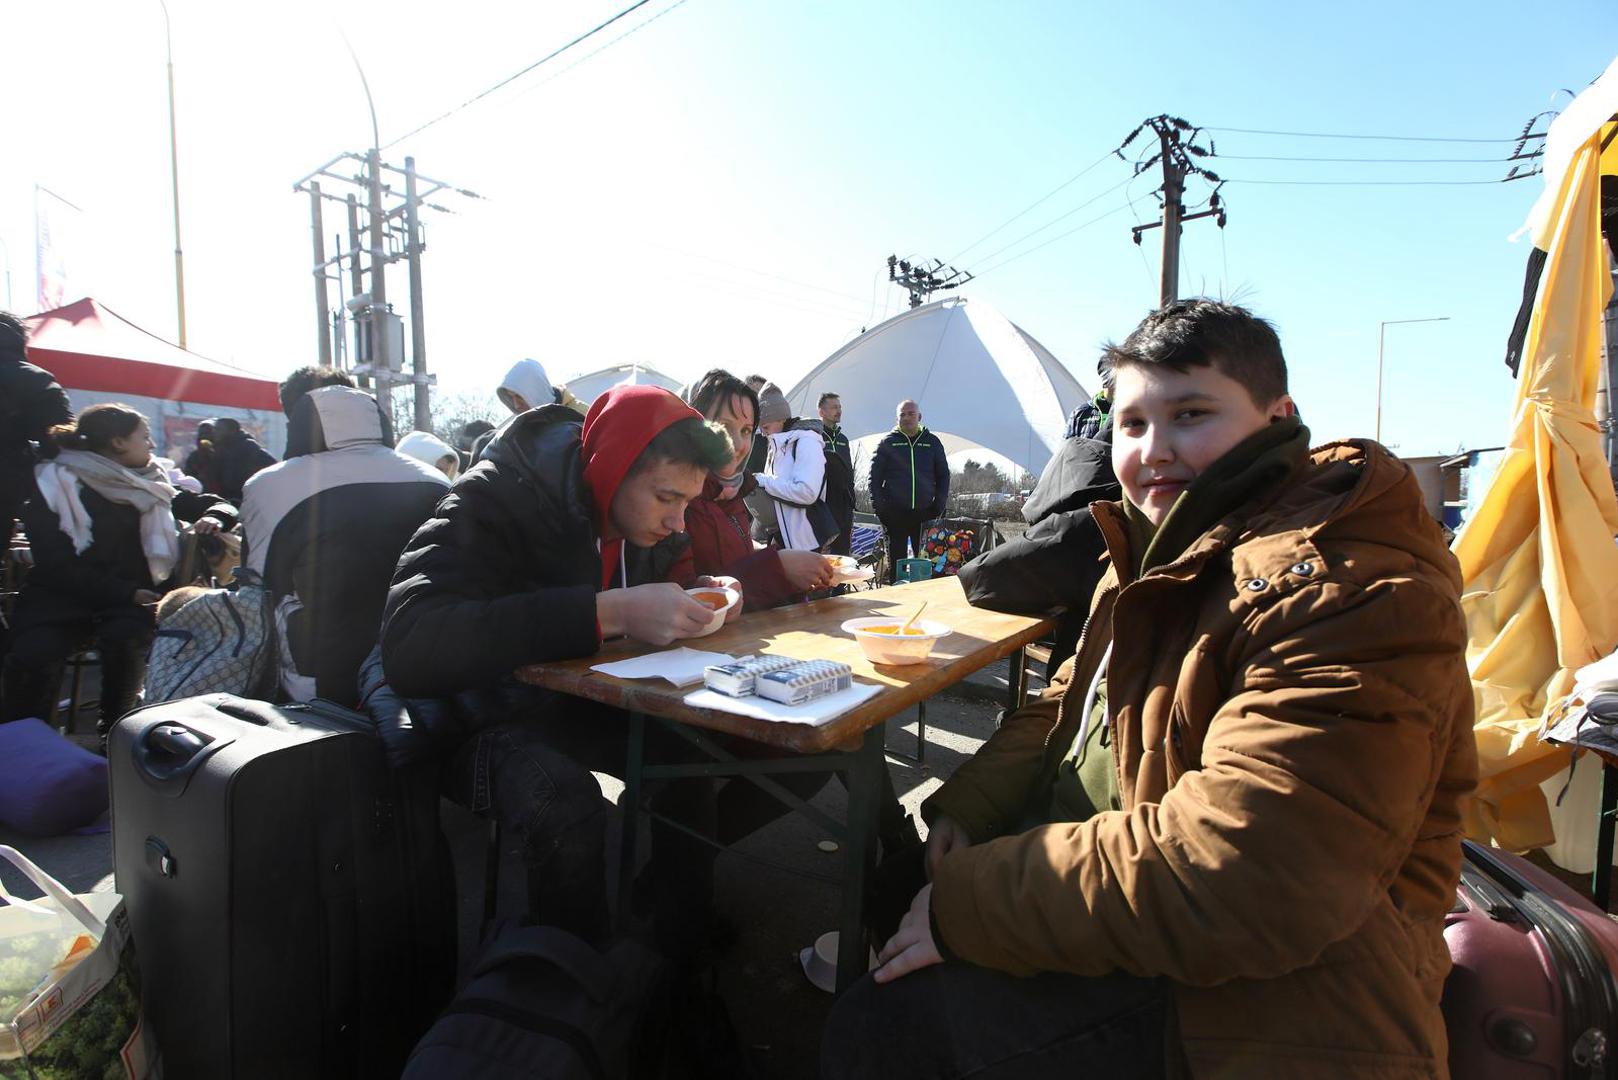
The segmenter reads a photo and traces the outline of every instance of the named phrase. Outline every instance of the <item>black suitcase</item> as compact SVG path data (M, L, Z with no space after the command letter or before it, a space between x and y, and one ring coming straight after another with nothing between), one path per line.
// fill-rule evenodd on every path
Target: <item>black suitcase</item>
M115 875L141 956L144 1003L171 1080L265 1077L397 1077L411 1048L449 997L454 979L455 921L452 869L438 825L435 774L389 771L368 717L329 703L277 706L220 694L160 703L132 713L115 725L109 743Z

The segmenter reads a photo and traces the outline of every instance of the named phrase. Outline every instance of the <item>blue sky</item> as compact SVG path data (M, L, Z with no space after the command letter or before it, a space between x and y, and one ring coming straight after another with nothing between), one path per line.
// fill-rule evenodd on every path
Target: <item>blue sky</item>
M654 0L619 27L657 20L569 70L558 60L389 152L490 198L432 221L426 274L430 363L450 391L488 386L520 355L539 356L557 377L634 359L686 378L716 363L794 381L857 330L900 308L882 265L889 252L947 259L980 272L1107 211L1106 219L985 273L966 289L1033 333L1089 385L1098 342L1123 335L1156 302L1157 234L1134 247L1128 226L1156 215L1150 178L1116 189L1130 167L1107 161L981 245L967 246L1101 156L1146 116L1167 111L1208 127L1509 140L1531 114L1559 106L1612 61L1618 14L1610 4L1563 3L1526 16L1519 4L1369 4L1319 10L1280 4L877 3ZM1499 178L1506 165L1250 161L1233 157L1504 158L1511 144L1304 139L1213 131L1230 227L1187 226L1181 292L1234 295L1279 325L1301 408L1320 441L1371 432L1378 321L1449 316L1449 322L1389 327L1383 439L1414 455L1500 442L1513 388L1500 357L1520 293L1526 246L1506 242L1538 192L1538 181L1472 186L1262 186L1234 180L1454 180ZM620 8L624 3L389 5L378 29L372 4L291 0L265 16L196 0L172 0L191 347L272 374L309 360L314 344L307 205L290 184L334 153L369 144L369 117L339 32L350 34L375 94L384 141L488 86ZM161 13L154 4L105 2L6 7L26 54L0 81L17 141L0 187L0 235L18 309L30 309L33 183L41 183L81 205L73 273L86 292L163 335L174 328ZM1100 195L1093 204L994 258L995 249Z

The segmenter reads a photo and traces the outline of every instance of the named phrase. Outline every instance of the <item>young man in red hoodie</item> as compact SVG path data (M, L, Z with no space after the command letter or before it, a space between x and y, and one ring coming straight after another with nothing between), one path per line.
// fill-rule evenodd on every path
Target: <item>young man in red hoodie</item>
M626 714L518 683L512 673L523 665L591 655L606 638L623 635L663 645L698 631L712 613L667 578L687 539L683 531L686 506L701 493L709 472L730 462L729 437L664 389L633 385L606 392L581 421L577 413L554 403L520 414L504 425L407 546L396 569L382 624L381 660L390 687L407 698L453 699L453 709L421 710L423 738L436 739L448 756L444 782L447 796L508 825L521 839L528 869L530 914L590 938L606 932L605 839L608 806L591 771L620 772L625 758ZM707 909L711 858L696 858L677 831L654 828L653 872L682 918ZM698 829L711 826L711 783L686 780L666 786L659 810ZM649 757L665 749L649 740Z

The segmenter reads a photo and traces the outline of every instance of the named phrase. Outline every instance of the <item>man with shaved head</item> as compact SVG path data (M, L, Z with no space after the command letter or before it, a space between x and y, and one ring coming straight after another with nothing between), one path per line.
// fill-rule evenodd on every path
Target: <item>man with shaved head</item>
M874 509L887 534L889 557L889 581L893 578L898 561L906 556L907 549L915 557L922 557L921 532L924 522L944 515L950 483L949 467L941 440L921 424L922 414L918 402L907 399L897 405L895 429L882 439L871 459L869 486Z

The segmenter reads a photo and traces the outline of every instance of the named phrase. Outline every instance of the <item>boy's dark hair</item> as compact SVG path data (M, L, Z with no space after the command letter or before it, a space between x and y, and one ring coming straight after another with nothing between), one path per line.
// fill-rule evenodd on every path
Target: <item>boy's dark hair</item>
M279 384L279 395L283 413L290 417L293 406L311 391L328 386L342 386L352 388L356 385L352 377L345 372L332 367L305 366L295 370Z
M709 418L724 405L737 397L751 404L755 427L757 422L759 408L758 395L745 381L723 369L711 369L695 385L691 391L690 406Z
M1160 364L1182 373L1193 367L1209 366L1243 385L1256 405L1266 407L1287 392L1287 370L1279 339L1271 323L1238 306L1203 298L1175 301L1148 315L1121 344L1108 343L1103 346L1102 365L1111 372L1134 366Z
M626 479L645 469L664 462L695 466L709 472L727 468L735 452L727 432L721 425L688 416L668 426L649 442L626 475Z
M829 400L840 400L840 394L833 392L823 392L819 397L817 401L817 409L823 406Z
M14 353L20 358L24 355L28 336L26 326L14 313L0 309L0 353Z

